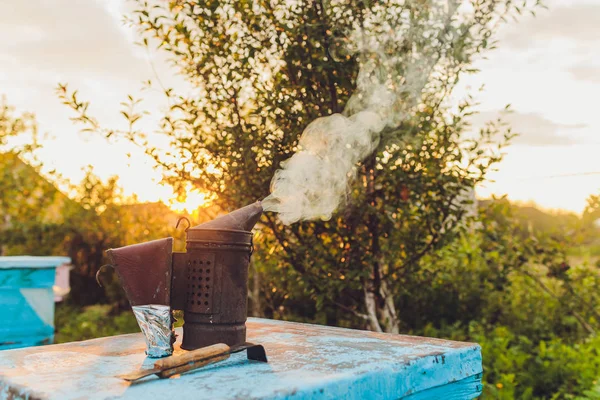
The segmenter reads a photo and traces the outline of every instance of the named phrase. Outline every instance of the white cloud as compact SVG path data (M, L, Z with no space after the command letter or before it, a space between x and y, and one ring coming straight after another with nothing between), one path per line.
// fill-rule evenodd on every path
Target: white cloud
M588 43L596 43L600 38L600 30L597 25L600 20L600 3L587 3L579 1L571 1L570 4L559 4L549 7L549 10L538 9L535 17L529 17L523 18L522 22L506 34L502 39L503 45L519 49L527 49L539 42L546 42L550 40L567 39L582 45Z
M510 22L499 31L499 49L488 54L488 59L476 63L482 73L464 79L456 93L459 98L465 95L468 87L477 88L485 83L485 91L477 95L483 115L473 117L478 125L487 119L496 117L499 110L509 103L516 112L508 118L515 131L522 133L506 151L507 157L499 166L499 171L489 176L496 182L489 182L479 190L481 195L509 193L509 197L520 200L533 200L545 207L560 207L582 212L586 196L597 191L600 184L597 175L584 175L589 172L600 171L600 120L598 116L598 94L600 90L600 80L595 78L600 61L600 0L548 0L550 10L539 10L537 17L526 16L517 22ZM546 176L562 176L550 179Z
M588 82L596 84L600 84L600 66L597 65L582 64L576 65L570 68L569 71L574 79Z
M93 1L80 1L58 0L50 1L35 0L4 2L0 3L0 34L11 39L0 42L0 51L5 54L10 54L18 59L21 65L63 73L68 72L103 74L129 77L143 62L132 57L132 44L125 40L116 20L98 3Z
M488 111L474 115L472 119L473 128L480 128L488 121L496 120L499 116L507 123L518 136L513 139L512 143L521 145L538 146L558 146L585 143L587 138L582 133L587 126L583 124L565 124L554 122L538 113L521 113L517 112L505 113L497 111Z

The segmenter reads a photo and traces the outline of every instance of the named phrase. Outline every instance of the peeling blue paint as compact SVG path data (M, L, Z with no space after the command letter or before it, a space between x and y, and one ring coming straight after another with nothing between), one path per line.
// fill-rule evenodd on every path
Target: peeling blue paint
M53 287L55 279L55 267L71 262L69 257L42 257L20 256L17 257L0 257L0 350L39 345L52 343L54 334L54 298Z
M60 265L70 263L71 259L69 257L55 256L8 256L4 257L0 257L0 268L24 268L28 269L37 268L54 268Z
M144 355L145 343L141 333L65 344L0 352L0 397L9 390L18 391L24 396L36 396L43 399L173 398L182 399L406 399L414 400L446 398L451 399L469 399L477 397L481 391L482 360L480 347L474 344L400 335L396 335L251 318L247 323L248 340L263 344L269 358L269 364L248 361L243 353L234 355L228 360L176 378L163 380L153 377L138 384L130 384L114 377L153 364ZM177 343L175 354L183 353Z

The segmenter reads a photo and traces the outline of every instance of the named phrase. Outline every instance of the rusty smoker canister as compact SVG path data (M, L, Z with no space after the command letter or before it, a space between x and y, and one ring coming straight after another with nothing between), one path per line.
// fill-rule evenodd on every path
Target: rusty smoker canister
M247 231L222 229L205 229L197 227L188 229L187 236L186 270L185 274L186 296L184 308L184 329L182 348L189 350L218 343L225 343L229 345L241 344L246 341L246 330L245 323L247 314L248 272L249 263L252 250L252 233Z

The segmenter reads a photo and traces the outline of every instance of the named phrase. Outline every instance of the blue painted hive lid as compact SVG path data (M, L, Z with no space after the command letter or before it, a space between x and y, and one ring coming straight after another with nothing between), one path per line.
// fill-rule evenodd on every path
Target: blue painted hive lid
M72 263L70 257L52 256L2 256L0 259L0 269L19 268L54 268L64 264Z

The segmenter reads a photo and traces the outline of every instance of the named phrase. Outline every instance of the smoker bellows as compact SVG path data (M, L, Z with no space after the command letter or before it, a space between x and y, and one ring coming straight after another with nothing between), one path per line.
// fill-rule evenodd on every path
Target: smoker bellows
M208 222L188 229L186 243L187 253L172 252L173 239L169 238L108 250L112 265L116 270L148 345L147 352L149 356L159 357L171 354L174 340L172 310L184 310L184 319L182 348L189 350L218 343L223 343L232 346L244 343L246 338L247 296L248 267L253 248L251 231L263 212L260 201Z

